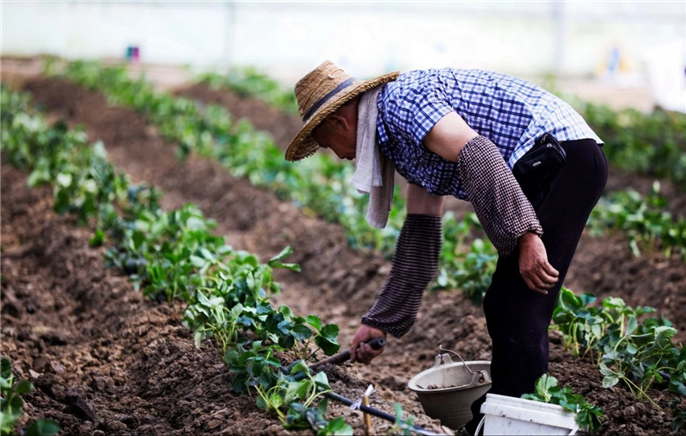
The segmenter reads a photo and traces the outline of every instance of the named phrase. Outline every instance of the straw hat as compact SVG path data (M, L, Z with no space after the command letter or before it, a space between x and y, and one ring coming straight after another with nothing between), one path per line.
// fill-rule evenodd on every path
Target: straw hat
M296 83L295 92L300 114L305 124L290 144L285 155L286 161L297 161L314 154L319 147L310 134L315 127L330 114L334 112L345 103L366 91L397 79L399 72L383 75L371 80L358 80L349 75L330 61L326 61Z

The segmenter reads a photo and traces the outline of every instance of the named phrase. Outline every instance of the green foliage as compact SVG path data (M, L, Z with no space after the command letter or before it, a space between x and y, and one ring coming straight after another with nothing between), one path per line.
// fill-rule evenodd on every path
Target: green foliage
M207 84L214 89L223 88L227 88L232 90L243 96L256 97L283 111L296 115L298 115L298 106L294 91L283 89L279 83L264 73L253 67L245 67L241 68L232 68L228 74L224 75L213 72L209 72L199 75L198 81Z
M682 398L678 397L671 403L671 407L673 419L671 425L671 430L674 432L679 432L686 424L686 410L678 407L682 403Z
M602 233L607 229L620 230L628 236L630 245L635 256L640 256L639 247L643 246L653 251L659 243L668 257L674 249L680 251L682 258L686 258L686 218L673 218L670 213L666 210L667 200L659 195L660 187L659 182L655 181L650 194L644 199L637 191L630 190L614 193L607 197L601 199L592 212L589 224L591 231L597 234Z
M131 185L127 177L116 172L108 161L102 144L89 145L82 131L70 131L62 121L48 128L42 115L31 114L28 96L16 96L2 87L2 156L30 172L29 184L53 185L56 212L74 214L80 223L94 226L96 230L89 243L93 245L110 244L105 257L107 264L121 269L147 297L162 300L179 299L187 303L183 323L193 331L197 347L204 339L213 338L224 353L224 359L234 373L234 388L239 391L253 388L258 394L258 405L266 410L275 410L286 423L284 411L300 400L308 409L330 388L324 373L312 375L307 372L305 381L285 377L281 370L281 361L276 356L290 350L313 359L320 348L328 356L339 350L337 325L323 323L317 316L299 317L286 306L273 308L269 297L280 289L273 279L272 267L299 271L299 265L282 262L292 251L289 246L264 265L252 253L234 250L212 232L216 224L205 218L197 207L189 204L177 210L163 211L159 206L160 192L148 187ZM3 428L12 426L21 414L21 399L17 396L6 397L3 390ZM346 426L338 419L314 427L319 434L346 431ZM30 384L22 381L13 388L19 393L29 392ZM50 425L42 422L26 431L49 431ZM5 365L3 361L3 385L13 386L11 380L5 383ZM319 347L310 353L310 342Z
M34 388L31 382L25 380L17 381L13 373L10 360L3 356L0 360L0 435L7 435L15 434L14 430L16 425L23 413L24 404L21 395L31 392ZM30 424L24 431L23 435L41 435L48 436L57 434L59 431L59 425L55 422L51 420L39 420Z
M414 421L415 417L413 415L409 415L407 418L403 418L404 412L402 407L398 402L393 404L396 417L395 423L387 432L387 434L396 435L400 435L409 436L415 434L414 427Z
M495 270L498 254L494 246L487 240L474 237L475 232L481 230L481 226L475 214L467 213L461 223L457 221L452 212L447 212L443 218L444 238L441 251L439 272L434 285L434 289L460 289L468 295L475 301L480 301L485 295L486 291L490 285L492 275ZM469 244L467 240L473 240Z
M537 380L535 387L535 392L532 394L524 394L521 398L536 401L559 405L564 409L568 411L576 414L576 420L580 427L586 431L593 433L597 432L602 425L603 412L599 407L588 403L584 396L578 394L574 394L569 386L562 387L558 386L558 381L555 377L545 374Z
M553 315L553 328L562 332L564 344L577 354L583 349L585 353L595 353L605 388L610 388L622 381L637 399L648 399L657 409L661 409L647 393L655 382L662 383L667 378L669 391L686 397L686 351L680 346L675 346L671 339L677 332L666 319L644 316L654 312L653 308L644 307L630 308L621 298L609 297L605 299L600 307L590 305L596 300L592 294L577 296L570 290L562 288L557 306Z
M621 169L657 177L670 179L679 186L686 190L686 116L675 112L656 111L647 115L633 109L615 111L604 105L577 102L575 105L592 128L606 143L604 150L609 162Z

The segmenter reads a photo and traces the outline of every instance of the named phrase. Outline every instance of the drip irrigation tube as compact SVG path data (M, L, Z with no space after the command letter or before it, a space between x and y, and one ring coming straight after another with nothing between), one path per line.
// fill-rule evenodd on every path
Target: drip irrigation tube
M368 406L360 405L359 410L369 414L386 420L392 422L396 422L396 417L390 414ZM332 392L328 392L330 393L323 394L327 397L332 400L351 406L357 402ZM411 430L421 435L428 436L437 435L437 434L424 429L418 426L411 426Z

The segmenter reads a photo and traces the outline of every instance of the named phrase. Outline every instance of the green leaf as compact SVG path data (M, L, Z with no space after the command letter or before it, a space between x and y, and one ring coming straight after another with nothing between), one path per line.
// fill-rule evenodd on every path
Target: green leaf
M291 254L292 254L292 248L289 246L287 246L278 254L270 259L268 262L269 265L272 266L272 263L277 262L285 258Z
M282 263L276 262L273 264L269 266L271 266L275 268L287 269L288 270L296 272L301 272L301 268L299 264L291 263Z
M12 375L12 367L11 363L9 359L3 356L0 362L0 373L3 379L9 379Z
M603 378L602 386L605 388L610 388L614 386L619 382L619 378L618 376L613 374L614 375L608 375Z
M30 392L34 389L32 383L26 380L22 380L17 384L15 389L18 394L25 394Z
M202 230L206 228L205 222L203 219L195 217L190 217L186 222L186 226L190 230Z
M342 417L338 417L328 422L326 426L318 430L317 434L318 436L329 435L344 435L346 436L354 434L353 428L345 422L345 421Z
M202 331L198 330L194 332L194 343L196 348L200 349L201 347L201 343L204 338L204 334Z
M310 391L313 386L313 381L306 379L301 381L295 382L290 382L287 387L286 394L284 399L286 404L289 404L294 401L303 399L307 397Z
M606 363L602 362L601 362L599 366L599 370L602 375L607 376L615 375L614 371L613 371L607 367Z
M317 387L322 390L330 390L331 388L326 373L322 372L318 372L313 378L314 381Z
M337 325L332 324L328 324L322 328L315 338L315 343L323 350L326 355L330 356L334 354L338 351L340 347L337 341L336 337L339 330Z
M92 247L96 247L101 246L104 244L105 240L106 239L105 234L102 230L98 229L95 233L89 240L89 245Z
M205 259L198 256L192 255L191 254L190 258L192 265L196 267L196 268L200 268L204 266L206 264L206 260Z
M52 420L38 420L29 425L24 432L24 436L51 436L57 434L60 430L58 423Z
M299 325L294 326L291 333L294 337L296 340L301 342L306 340L312 336L312 331L306 326L302 324L297 324Z
M258 396L256 399L256 403L257 407L261 410L266 411L268 410L268 406L266 401L265 400L262 396Z
M309 369L306 363L303 359L299 359L294 365L291 369L290 372L291 375L297 374L299 372L303 372L308 373Z
M542 398L547 402L551 397L551 388L558 386L558 382L556 378L547 374L545 374L536 381L535 390L536 394Z
M271 404L274 409L279 409L283 404L283 398L279 395L276 393L274 393L270 395L269 400Z
M314 315L308 315L306 318L308 324L313 327L316 331L320 331L322 327L322 322L320 318Z
M636 330L637 326L637 322L636 317L632 315L633 316L629 316L625 335L628 336L632 334Z
M327 324L321 329L319 333L323 336L332 341L336 342L336 339L339 332L339 328L337 325L333 324Z
M65 173L59 173L56 178L56 181L57 185L64 187L69 187L71 184L73 179L71 174Z

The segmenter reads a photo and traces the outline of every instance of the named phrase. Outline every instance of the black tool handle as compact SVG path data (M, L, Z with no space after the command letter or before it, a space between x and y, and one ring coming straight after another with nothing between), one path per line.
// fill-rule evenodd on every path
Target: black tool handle
M339 365L347 361L351 358L351 354L349 349L328 358L319 362L309 365L310 370L315 370L323 365L328 364L332 364ZM378 350L382 348L386 345L386 340L382 337L377 337L366 343L374 350Z
M308 366L312 371L316 370L320 367L326 364L330 364L339 365L345 362L350 359L351 355L349 349L338 353L326 359L315 363ZM367 342L373 350L378 350L382 348L386 345L386 340L382 337L377 337L368 342ZM290 374L290 371L295 365L298 361L297 361L286 367L281 370L286 374Z

